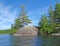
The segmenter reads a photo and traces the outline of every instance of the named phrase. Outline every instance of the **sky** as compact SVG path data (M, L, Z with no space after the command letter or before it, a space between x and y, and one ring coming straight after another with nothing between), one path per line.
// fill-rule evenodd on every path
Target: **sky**
M11 28L11 24L15 23L14 22L14 21L20 13L21 9L20 7L23 3L27 12L27 16L28 15L30 20L31 20L32 23L28 25L30 25L37 26L39 22L39 21L41 18L42 14L47 14L48 12L49 6L50 6L54 7L56 3L56 2L60 2L60 0L0 0L0 30L5 29L10 29Z

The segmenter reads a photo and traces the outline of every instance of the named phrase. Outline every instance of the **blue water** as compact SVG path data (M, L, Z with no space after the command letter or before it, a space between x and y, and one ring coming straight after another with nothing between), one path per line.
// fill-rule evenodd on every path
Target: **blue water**
M19 36L14 36L6 34L0 34L0 46L60 46L60 36L53 36L47 37L35 36L23 36L17 37Z

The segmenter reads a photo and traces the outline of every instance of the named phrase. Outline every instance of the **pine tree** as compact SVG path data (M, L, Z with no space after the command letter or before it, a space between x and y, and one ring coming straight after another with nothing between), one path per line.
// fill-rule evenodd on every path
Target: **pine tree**
M28 17L26 13L24 5L22 5L21 8L21 13L19 17L20 21L22 24L21 25L23 26L29 24L27 23L31 23L31 22Z
M39 31L39 32L43 34L47 34L48 32L48 21L46 16L44 15L43 15L39 23L39 28L40 26Z
M26 12L24 6L22 4L21 8L21 12L19 16L17 17L19 18L16 18L15 22L12 27L15 29L18 29L23 26L29 24L27 23L31 23L31 22L26 14Z
M60 23L60 3L57 3L55 6L55 12L54 10L55 13L55 17L54 15L55 19L55 23L57 24Z
M54 12L51 6L50 5L49 12L49 26L52 30L53 32L54 28L54 24L55 26L54 19Z
M51 6L50 5L49 12L49 19L51 24L55 23L54 22L54 12Z

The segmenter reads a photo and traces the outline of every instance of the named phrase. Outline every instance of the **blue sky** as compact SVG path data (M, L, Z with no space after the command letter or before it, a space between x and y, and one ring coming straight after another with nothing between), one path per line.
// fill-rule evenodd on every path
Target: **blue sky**
M53 6L54 8L54 4L55 5L57 1L60 2L60 0L0 0L0 29L10 29L11 28L11 24L13 24L15 19L16 19L16 18L20 13L20 9L21 11L20 7L23 3L24 4L27 11L27 16L28 14L30 21L31 19L32 24L28 24L31 25L38 25L38 21L40 20L42 14L46 13L47 15L49 7L49 6Z

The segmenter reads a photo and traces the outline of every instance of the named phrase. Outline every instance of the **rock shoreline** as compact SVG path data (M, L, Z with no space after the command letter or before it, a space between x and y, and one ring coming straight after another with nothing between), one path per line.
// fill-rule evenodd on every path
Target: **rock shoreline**
M60 33L54 33L51 35L56 36L60 36Z

